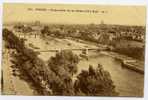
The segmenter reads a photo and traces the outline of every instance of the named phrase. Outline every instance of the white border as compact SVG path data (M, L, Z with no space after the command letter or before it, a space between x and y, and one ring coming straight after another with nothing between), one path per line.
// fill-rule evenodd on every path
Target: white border
M61 3L72 4L70 3L79 4L119 4L123 5L121 4L132 5L130 4L134 5L132 4L136 5L134 4L138 5L136 4L141 5L146 4L146 0L121 0L123 1L119 0L6 0L3 2L15 2L30 3Z
M148 67L147 69L148 63L148 42L147 44L148 39L148 35L146 35L146 49L145 66L145 85L144 94L144 98L127 97L74 97L58 96L59 97L53 96L22 96L0 96L0 100L13 100L11 99L20 100L34 100L32 99L39 100L69 100L69 99L74 100L148 100ZM101 5L99 4L106 5L145 5L147 4L147 0L8 0L2 1L0 0L0 30L2 30L2 3L14 2L17 3L48 3L69 4L96 4ZM1 55L2 39L2 31L0 31L0 62L1 60ZM148 26L146 29L146 34L148 31ZM148 21L146 18L146 26L148 22ZM148 10L147 13L148 15ZM0 67L1 69L1 65Z

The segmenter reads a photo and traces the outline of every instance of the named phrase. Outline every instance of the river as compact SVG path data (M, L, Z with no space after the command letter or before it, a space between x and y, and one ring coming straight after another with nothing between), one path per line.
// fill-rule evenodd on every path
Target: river
M110 72L112 79L116 87L116 89L120 94L120 96L142 96L143 94L144 79L144 75L138 73L128 69L124 68L121 66L121 62L109 56L102 54L98 52L89 52L89 55L93 57L90 57L88 61L86 60L81 60L78 65L78 69L79 69L78 73L80 73L81 70L87 70L89 66L89 64L93 65L94 68L97 67L98 63L102 65L104 69Z
M113 81L116 87L116 89L119 93L120 95L118 96L143 96L144 79L144 75L138 73L128 69L122 67L120 61L118 61L112 57L105 55L102 53L101 52L89 51L89 60L80 60L80 62L78 64L78 74L83 70L87 70L90 64L94 66L95 67L97 67L98 63L102 65L105 70L109 71L109 72L111 75ZM60 49L67 48L82 48L87 44L78 43L74 41L65 39L59 39L53 40L55 39L50 40L50 43L46 44L46 42L39 38L33 39L32 37L31 39L27 39L28 43L30 43L29 42L38 47L41 49L45 49L60 48ZM45 61L47 61L50 57L55 55L55 52L40 52L40 53L39 57ZM74 51L74 53L78 54L82 53L79 51ZM69 46L66 44L71 43L71 45ZM88 46L93 46L91 45L87 45Z
M86 59L80 60L80 62L78 64L78 70L77 74L78 74L83 70L88 70L89 66L89 65L93 65L94 68L96 68L98 64L98 63L102 65L105 70L109 71L109 72L111 76L115 86L116 86L116 90L119 92L119 96L143 96L144 79L144 75L122 67L121 64L121 62L109 56L105 55L100 52L96 52L92 51L93 52L89 52L89 56L92 56L88 58L90 59L88 60L84 60ZM47 53L41 53L40 57L43 57L43 55L45 60L45 55L50 55L54 56L54 53L49 52L51 53L45 52Z

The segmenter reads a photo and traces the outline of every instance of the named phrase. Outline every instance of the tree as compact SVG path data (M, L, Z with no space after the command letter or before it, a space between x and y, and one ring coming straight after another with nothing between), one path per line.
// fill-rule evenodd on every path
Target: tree
M55 73L60 74L62 73L59 73L59 71L61 68L61 67L65 69L63 70L65 70L70 74L72 75L77 72L77 65L79 61L78 56L72 53L73 52L68 50L64 50L55 54L57 55L54 57L50 57L52 58L48 61L48 65L51 69L51 71L52 69Z
M54 78L56 77L55 73L50 70L41 59L38 58L36 52L35 53L32 49L28 49L25 45L22 39L20 39L16 36L12 32L7 29L3 29L3 39L9 48L9 49L13 49L17 52L12 54L13 59L10 61L14 64L11 66L15 66L15 68L19 69L20 72L24 74L24 75L29 77L29 81L32 81L35 87L36 85L40 91L43 95L51 95L52 93L50 83L52 83ZM21 77L25 77L23 76L18 76ZM25 71L25 75L24 73Z
M109 73L103 69L101 65L98 65L98 69L94 69L90 64L89 70L87 71L82 71L77 77L77 79L73 86L72 75L77 72L77 65L79 61L78 56L73 53L71 52L73 51L66 50L59 52L56 53L55 57L51 57L48 62L47 66L44 61L41 60L33 50L26 47L23 40L14 35L13 32L12 32L7 29L3 29L3 39L6 43L10 49L14 49L16 53L12 54L13 59L12 60L13 65L11 66L14 66L20 70L21 72L25 72L25 74L23 75L29 76L29 81L32 81L34 86L37 86L40 91L41 91L42 95L89 95L96 96L94 95L107 96L113 96L117 95L116 91L115 90L115 86L114 86Z
M48 34L49 36L50 32L49 27L47 26L43 26L45 27L41 30L42 36L44 36Z
M34 30L29 26L25 26L27 27L22 28L22 31L25 33L32 32Z
M65 51L57 52L55 57L51 57L48 62L48 65L49 67L58 77L60 81L55 81L52 85L52 89L54 94L57 95L75 95L74 88L73 89L72 75L77 72L77 66L79 59L78 61L78 56L72 53L73 52L68 50L63 50Z
M95 96L116 96L119 94L115 91L115 87L112 80L111 81L111 77L109 73L110 72L105 71L101 65L99 64L97 69L94 69L90 64L89 69L87 72L86 70L82 70L82 72L77 76L77 80L76 80L74 85L75 91L75 92L80 91L86 95Z

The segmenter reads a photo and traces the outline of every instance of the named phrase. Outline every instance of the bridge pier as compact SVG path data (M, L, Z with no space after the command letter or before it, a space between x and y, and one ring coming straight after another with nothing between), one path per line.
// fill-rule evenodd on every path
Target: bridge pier
M35 33L35 39L36 37L37 33L36 35Z
M87 57L88 53L88 49L83 49L82 52L83 55L84 53Z
M86 55L88 55L88 49L86 49Z

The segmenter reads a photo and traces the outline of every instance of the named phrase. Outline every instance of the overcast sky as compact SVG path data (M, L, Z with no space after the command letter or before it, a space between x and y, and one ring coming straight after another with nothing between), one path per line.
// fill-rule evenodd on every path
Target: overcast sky
M88 24L92 23L97 24L101 22L101 20L103 20L105 24L111 24L130 25L145 25L146 19L146 7L142 6L109 6L91 5L69 5L45 4L4 4L3 11L3 22L7 22L5 23L12 22L22 22L20 21L27 22L33 22L37 20L46 23L52 23L78 24ZM44 9L42 8L49 9L55 9L60 10L58 9L63 9L68 10L66 9L73 10L93 10L98 11L98 13L94 13L78 12L64 12L60 11L56 12L50 11L38 11L34 9L39 8ZM105 11L105 13L100 12L102 11ZM28 10L30 8L33 10Z

